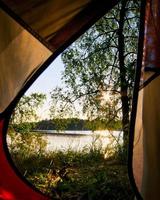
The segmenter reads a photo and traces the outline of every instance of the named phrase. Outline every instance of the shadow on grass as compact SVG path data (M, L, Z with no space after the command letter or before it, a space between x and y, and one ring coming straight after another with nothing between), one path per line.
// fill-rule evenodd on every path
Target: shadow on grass
M47 154L34 154L29 157L24 159L18 154L12 154L12 157L17 167L20 171L26 178L28 180L40 190L47 195L56 200L130 200L134 199L134 195L129 182L127 172L127 167L116 155L111 158L104 159L104 155L100 150L96 149L92 149L88 152L84 151L80 152L77 152L70 150L64 152L64 151L51 152Z

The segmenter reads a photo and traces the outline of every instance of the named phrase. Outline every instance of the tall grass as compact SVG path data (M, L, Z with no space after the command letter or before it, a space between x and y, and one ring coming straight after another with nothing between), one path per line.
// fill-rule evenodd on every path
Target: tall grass
M10 152L13 160L15 164L19 170L26 178L29 181L36 187L44 193L49 196L53 199L58 200L132 200L134 197L128 178L127 173L127 167L123 160L123 156L121 150L121 145L114 146L114 151L112 151L106 159L104 155L104 151L101 147L102 146L97 146L95 142L85 148L81 151L73 151L72 149L51 152L47 153L47 152L41 149L40 153L38 153L31 143L34 143L36 135L31 139L31 135L18 139L18 144L12 142L12 148L10 148ZM40 137L37 136L39 140L42 147L44 148L44 145ZM29 141L28 146L24 146L24 142L26 142ZM111 152L109 146L105 151ZM22 139L26 140L22 142ZM29 137L30 139L25 139Z

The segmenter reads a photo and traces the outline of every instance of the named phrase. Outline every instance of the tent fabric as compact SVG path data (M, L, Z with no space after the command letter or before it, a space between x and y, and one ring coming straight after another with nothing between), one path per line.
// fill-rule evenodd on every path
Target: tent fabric
M10 7L12 8L15 13L19 16L34 30L42 37L48 40L53 35L60 29L87 5L91 0L60 0L48 0L44 1L40 0L30 0L26 1L16 0L5 0L4 2Z
M38 68L51 54L50 50L49 50L36 39L29 33L25 30L12 19L1 10L0 11L0 38L1 42L0 49L0 95L0 112L3 112L5 109L15 97L19 91L23 86L30 74Z
M135 125L134 141L133 150L133 172L136 184L140 192L142 183L143 167L143 134L142 117L142 113L143 95L143 91L142 89L139 93L137 109L137 113Z
M2 2L21 19L22 24L36 37L51 50L54 52L56 50L76 34L82 29L89 24L94 23L96 18L97 19L105 14L107 10L111 9L119 0L101 0L100 2L97 0L54 0L48 0L44 1L40 0L36 1L32 0L27 1L15 0L1 0L0 2Z
M133 161L133 170L135 181L142 196L144 200L159 200L160 178L160 172L159 174L160 166L160 162L158 157L159 153L160 141L160 121L159 123L160 115L159 92L160 78L159 73L153 71L159 69L160 65L159 61L160 53L160 38L159 34L160 22L160 2L157 0L147 0L146 8L144 40L143 55L142 72L141 76L140 89L138 97L138 102L136 119L135 128L134 138Z
M158 158L159 153L160 141L160 136L159 132L160 128L160 121L159 123L160 116L159 95L159 93L160 77L158 77L154 80L144 88L143 101L143 117L144 137L144 143L143 147L144 151L144 166L142 184L142 192L144 199L159 199L160 179L160 162Z
M160 170L160 162L157 156L159 155L160 137L159 133L160 127L159 119L160 119L159 93L160 75L151 82L139 92L138 103L138 107L136 123L135 130L134 149L133 154L133 168L135 180L140 192L145 200L151 200L149 199L157 200L159 199L160 177L159 168ZM144 72L147 73L149 72Z
M160 68L160 58L159 60L160 54L160 45L157 44L160 44L160 25L159 21L160 17L160 1L158 0L152 0L154 1L148 0L147 3L146 8L145 25L146 29L145 27L144 45L144 68L149 70L153 70L156 68Z

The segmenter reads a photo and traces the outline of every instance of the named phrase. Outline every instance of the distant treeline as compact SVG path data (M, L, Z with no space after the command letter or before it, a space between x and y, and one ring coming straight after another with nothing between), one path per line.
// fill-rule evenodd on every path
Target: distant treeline
M62 119L57 118L55 119L49 120L45 120L41 121L36 124L35 129L42 130L88 130L90 129L86 127L86 122L87 120L80 119L76 118L72 118Z
M107 124L107 120L98 119L92 120L88 120L76 118L70 118L64 119L66 118L59 119L61 118L54 118L56 119L48 120L43 120L39 122L36 123L34 129L37 130L105 130L103 129L117 130L121 129L121 122L119 121L115 121L108 123Z
M104 129L113 130L120 130L121 128L121 123L120 121L116 121L108 123L107 122L106 120L97 120L99 119L91 120L87 120L75 118L60 119L58 118L56 119L48 120L44 120L37 122L27 122L19 124L13 124L12 127L18 132L27 132L35 130L106 130Z

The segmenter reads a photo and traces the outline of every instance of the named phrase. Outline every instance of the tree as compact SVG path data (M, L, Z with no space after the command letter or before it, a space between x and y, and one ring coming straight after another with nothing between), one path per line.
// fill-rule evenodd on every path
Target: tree
M38 116L37 115L37 111L39 107L43 105L45 98L46 100L46 95L41 93L33 93L30 95L29 96L25 95L21 98L19 102L15 108L11 117L11 123L14 124L20 124L25 122L29 122L37 120Z
M45 98L46 100L46 95L45 95L41 93L33 93L29 96L25 95L23 96L15 108L12 114L9 126L8 135L8 139L7 137L8 142L8 146L13 159L14 160L16 165L18 165L18 159L21 154L21 158L25 159L33 155L34 154L41 154L45 152L44 150L45 150L47 144L45 140L43 138L41 134L37 133L33 133L32 130L34 128L35 124L34 122L36 121L38 117L37 112L38 108L43 105Z
M58 104L59 113L62 113L66 108L72 110L79 101L83 112L88 118L95 119L99 118L106 121L106 127L111 122L116 122L120 120L122 121L123 138L125 152L128 144L128 137L129 117L130 113L132 92L134 81L134 75L136 59L137 44L139 20L139 1L135 1L121 0L120 3L102 18L74 43L62 54L62 58L65 65L65 70L63 74L62 80L66 86L66 89L62 88L57 88L52 91L52 100Z

